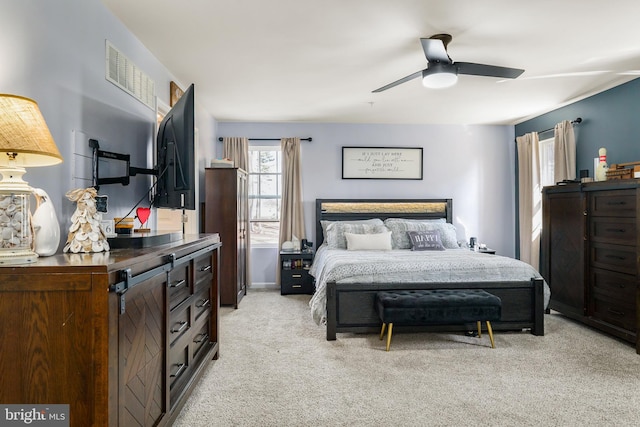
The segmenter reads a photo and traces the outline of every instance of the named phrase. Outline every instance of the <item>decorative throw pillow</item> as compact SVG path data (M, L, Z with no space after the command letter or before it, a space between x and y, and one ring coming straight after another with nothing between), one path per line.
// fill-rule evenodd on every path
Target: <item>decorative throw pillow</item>
M366 223L354 223L334 222L327 225L326 232L326 242L329 248L336 249L347 249L347 244L345 236L345 233L362 234L375 234L389 231L381 222L380 224Z
M372 219L360 220L336 221L332 221L324 220L320 221L323 232L324 243L329 240L327 228L331 225L332 230L335 232L336 229L342 225L347 224L359 224L380 225L384 225L383 221L378 218L370 218Z
M445 248L442 244L440 237L439 231L407 231L408 235L412 245L411 249L414 251L431 250L445 250Z
M344 232L347 243L347 250L392 250L391 241L391 231L387 231L382 233L370 234L357 234L346 232Z
M384 221L388 229L392 231L392 245L393 249L411 249L411 243L407 231L438 231L441 240L444 247L448 249L454 249L459 248L457 241L456 230L452 223L433 221L417 221L413 220L409 221L402 219L391 218Z

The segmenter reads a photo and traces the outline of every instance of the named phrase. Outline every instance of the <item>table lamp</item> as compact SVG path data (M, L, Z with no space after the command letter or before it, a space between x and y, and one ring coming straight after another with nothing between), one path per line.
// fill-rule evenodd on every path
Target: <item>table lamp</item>
M33 250L33 232L29 205L32 188L22 179L27 167L47 166L61 163L63 160L36 102L24 97L0 93L0 174L2 178L0 182L0 265L11 264L20 264L34 262L38 256Z

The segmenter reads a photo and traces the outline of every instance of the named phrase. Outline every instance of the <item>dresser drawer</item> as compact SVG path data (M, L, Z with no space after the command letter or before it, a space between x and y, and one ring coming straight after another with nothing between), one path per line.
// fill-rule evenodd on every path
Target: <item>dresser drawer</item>
M599 298L603 298L628 302L635 302L637 285L636 276L632 275L613 272L594 268L591 271L591 291L593 296Z
M625 302L621 302L617 300L612 300L605 298L601 298L594 295L592 301L592 309L591 316L595 318L628 331L635 333L637 328L636 321L636 314L635 299Z
M630 245L635 246L637 243L637 233L636 218L597 217L592 217L590 221L590 241L615 244Z
M194 335L192 340L193 352L193 359L198 358L200 353L202 349L206 348L206 345L210 343L210 326L209 322L204 322L200 328Z
M194 291L196 291L202 287L208 287L211 283L213 278L214 270L213 272L214 267L212 261L211 252L194 260L195 280Z
M178 339L186 333L190 328L190 315L192 307L189 304L170 313L169 318L169 341L171 345Z
M637 274L637 269L636 248L629 246L613 245L593 242L590 246L591 259L591 266L594 267L635 275Z
M189 297L191 293L189 285L188 275L189 271L188 266L184 265L176 268L169 273L168 289L169 305L169 309L172 310Z
M281 283L281 295L290 294L313 294L315 291L315 285L311 282L294 282L290 283Z
M177 401L189 380L189 342L184 343L182 339L179 346L175 346L170 349L169 354L168 380L170 387L170 405L172 408Z
M286 281L305 281L312 280L312 276L308 275L308 270L295 269L297 270L282 270L281 275L281 280Z
M208 314L211 310L210 287L201 289L193 298L193 304L194 318L196 323L203 315Z
M590 214L593 216L636 217L636 189L630 190L597 191L590 194Z

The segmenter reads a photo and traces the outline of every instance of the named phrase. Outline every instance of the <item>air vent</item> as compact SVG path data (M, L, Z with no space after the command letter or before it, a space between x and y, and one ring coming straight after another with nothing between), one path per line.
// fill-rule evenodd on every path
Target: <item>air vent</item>
M130 60L108 41L106 41L106 79L134 97L150 108L155 111L156 107L155 83Z

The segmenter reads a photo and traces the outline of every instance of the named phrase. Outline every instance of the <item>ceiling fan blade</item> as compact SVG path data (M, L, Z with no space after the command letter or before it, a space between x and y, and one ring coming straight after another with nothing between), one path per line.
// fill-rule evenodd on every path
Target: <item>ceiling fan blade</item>
M458 70L458 74L462 74L493 77L506 78L516 78L521 75L524 71L523 69L519 69L474 63L460 62L455 62L454 64Z
M398 85L414 79L422 76L422 70L417 72L391 83L372 91L372 93L382 92L383 91L389 89Z
M420 40L426 57L429 62L435 62L450 63L452 62L447 52L445 44L442 39L430 38L421 38Z

